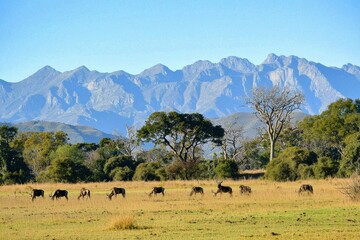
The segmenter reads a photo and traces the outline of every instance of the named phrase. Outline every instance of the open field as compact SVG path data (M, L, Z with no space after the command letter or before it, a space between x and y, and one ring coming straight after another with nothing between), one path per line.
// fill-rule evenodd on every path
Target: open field
M0 186L0 239L173 239L326 239L360 239L360 203L348 200L337 188L348 180L336 179L332 180L317 180L282 183L269 182L264 180L224 181L223 185L230 185L234 191L233 197L224 194L213 197L210 190L216 190L216 181L130 182L95 183L81 184L41 184ZM127 195L125 199L120 196L109 201L105 195L113 186L126 187ZM69 190L69 200L63 199L51 201L48 194L59 188ZM299 186L304 183L312 184L314 188L314 196L299 196L296 192ZM45 189L45 199L38 198L32 203L30 196L23 192L29 192L29 187ZM146 193L150 192L152 187L160 185L166 188L164 198L160 195L149 198ZM76 200L81 186L92 190L91 200ZM120 230L113 230L112 224L123 221L128 221L132 223L132 229ZM252 186L253 193L249 196L240 196L238 188L240 184ZM196 185L204 187L205 195L188 196L192 187Z

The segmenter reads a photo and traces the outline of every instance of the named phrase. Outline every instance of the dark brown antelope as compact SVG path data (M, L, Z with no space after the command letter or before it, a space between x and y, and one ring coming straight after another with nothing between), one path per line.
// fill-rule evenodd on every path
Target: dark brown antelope
M91 193L89 189L83 188L82 188L78 197L78 200L82 197L83 200L86 196L89 200L91 196Z
M149 193L149 197L151 197L153 193L156 197L156 195L162 193L163 197L164 195L165 188L161 187L154 187L152 191Z
M197 195L195 194L200 193L202 196L204 193L204 191L202 187L193 187L191 192L190 195L191 197L193 194Z
M106 194L110 200L111 200L111 199L114 195L116 198L118 194L122 194L123 198L125 198L126 192L125 188L120 188L114 187L111 192L110 194Z
M304 184L302 185L301 185L299 190L298 193L299 194L304 193L313 194L313 187L309 184Z
M241 185L239 186L240 192L240 194L245 194L249 195L252 191L250 186Z
M32 192L31 197L32 195L32 200L33 202L36 197L40 197L40 195L43 199L44 197L44 190L40 189L33 189Z
M222 181L218 182L218 190L215 192L212 191L215 197L218 193L229 193L231 197L232 195L232 188L229 186L223 186L221 185Z
M66 190L59 190L59 189L55 191L53 195L50 194L51 199L54 200L54 198L59 199L57 198L65 197L67 201L68 199L68 191Z

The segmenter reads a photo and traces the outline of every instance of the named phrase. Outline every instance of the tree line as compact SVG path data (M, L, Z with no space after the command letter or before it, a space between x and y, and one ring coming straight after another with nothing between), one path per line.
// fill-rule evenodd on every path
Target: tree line
M188 179L208 179L239 178L239 170L266 168L266 178L277 181L285 181L312 178L347 177L360 169L360 100L341 99L329 105L328 109L318 115L307 117L294 125L290 124L290 113L299 108L303 97L295 93L269 90L262 93L250 101L266 128L257 138L249 140L244 138L243 129L235 125L215 126L201 114L197 113L184 114L175 112L156 112L151 114L143 126L137 130L129 126L127 138L119 136L115 139L104 138L98 144L92 143L69 144L65 132L18 132L17 128L4 125L0 126L0 184L8 184L34 182L66 182L71 183L121 180L123 181L138 180L150 181L157 180ZM282 108L278 98L284 98L284 94L294 105L290 106L288 101ZM213 150L213 155L209 157L204 152L204 146ZM150 143L151 147L144 150L143 145ZM255 106L258 102L263 106Z

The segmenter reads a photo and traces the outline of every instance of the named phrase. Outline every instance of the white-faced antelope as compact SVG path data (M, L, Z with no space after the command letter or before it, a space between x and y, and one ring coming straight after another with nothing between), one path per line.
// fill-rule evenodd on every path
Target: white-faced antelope
M126 192L125 188L120 188L114 187L111 192L110 194L106 194L111 201L111 199L114 195L115 197L119 194L120 194L124 197L122 198L125 198Z
M229 193L231 197L232 195L232 188L229 186L223 186L221 185L222 181L221 181L219 182L218 183L218 189L215 193L214 191L213 193L215 197L218 193Z
M154 187L150 193L149 192L149 197L153 196L152 195L152 194L156 195L162 193L163 197L164 195L165 188L161 187Z
M309 184L305 184L301 185L299 189L298 194L304 193L313 194L313 187Z
M44 190L40 189L33 189L32 192L31 197L32 195L32 200L33 202L36 197L40 197L40 195L43 199L44 197Z
M59 189L55 191L53 195L50 194L51 199L54 200L54 198L59 199L57 198L65 197L67 201L68 199L68 191L66 190L59 190Z
M252 191L250 186L241 185L239 186L240 194L247 194L249 195Z
M204 193L204 191L202 187L193 187L191 193L190 191L190 196L192 196L193 194L197 195L195 194L200 193L202 196Z
M82 197L83 200L86 196L89 200L91 196L91 193L89 189L83 188L80 190L80 193L78 197L78 200Z

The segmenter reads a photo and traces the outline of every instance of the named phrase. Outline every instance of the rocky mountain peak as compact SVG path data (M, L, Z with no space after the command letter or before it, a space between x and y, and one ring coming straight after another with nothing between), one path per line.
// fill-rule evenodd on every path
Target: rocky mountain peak
M277 61L279 57L280 56L275 55L277 54L271 53L269 54L268 54L267 58L264 60L262 64L272 64L276 62L277 62Z
M234 56L229 56L229 57L221 59L220 64L230 69L235 71L246 72L250 72L254 70L256 66L250 62L249 63L248 59L239 58Z
M160 64L158 64L150 68L145 70L141 73L140 72L139 76L150 76L163 75L167 75L172 72L167 66Z
M342 69L351 74L357 75L356 76L360 81L360 67L357 66L349 63L345 65L343 65Z

